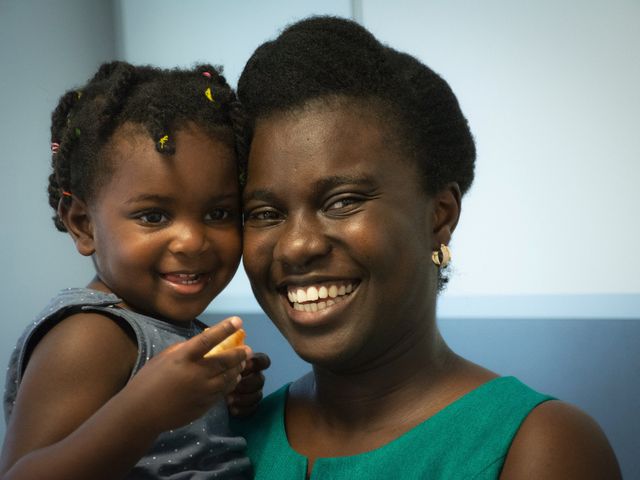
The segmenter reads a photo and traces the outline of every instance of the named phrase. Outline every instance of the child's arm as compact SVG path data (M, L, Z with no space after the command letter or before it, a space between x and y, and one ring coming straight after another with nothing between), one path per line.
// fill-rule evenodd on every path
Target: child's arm
M235 387L248 350L237 348L207 359L202 356L214 345L238 328L227 320L190 340L170 347L154 358L127 384L128 378L137 354L136 347L125 332L112 320L93 314L79 314L68 318L55 327L41 340L30 358L7 431L0 466L2 479L67 478L115 479L124 476L150 447L159 433L185 424L203 414L212 403Z
M269 357L263 353L254 353L247 362L242 374L242 378L236 387L227 397L227 403L231 414L235 416L241 417L250 415L256 410L263 395L263 390L265 379L263 372L270 366L271 362Z

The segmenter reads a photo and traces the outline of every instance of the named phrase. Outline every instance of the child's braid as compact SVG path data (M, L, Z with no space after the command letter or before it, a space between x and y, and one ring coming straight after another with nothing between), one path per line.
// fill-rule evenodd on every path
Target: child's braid
M81 95L76 90L70 90L62 96L58 105L52 114L51 133L51 163L53 172L49 175L49 184L48 189L49 199L49 203L56 213L53 218L56 228L61 231L66 231L66 228L58 216L57 211L62 196L62 192L68 190L71 184L70 173L70 157L69 159L70 142L74 140L67 137L70 115L73 108L77 103Z

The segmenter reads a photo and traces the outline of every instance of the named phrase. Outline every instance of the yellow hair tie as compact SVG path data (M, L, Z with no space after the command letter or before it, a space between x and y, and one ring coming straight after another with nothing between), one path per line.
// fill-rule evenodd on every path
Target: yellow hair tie
M212 92L210 87L208 87L205 91L205 95L209 101L213 102L214 101L213 99Z
M163 149L165 144L169 139L169 137L167 134L159 139L160 148Z

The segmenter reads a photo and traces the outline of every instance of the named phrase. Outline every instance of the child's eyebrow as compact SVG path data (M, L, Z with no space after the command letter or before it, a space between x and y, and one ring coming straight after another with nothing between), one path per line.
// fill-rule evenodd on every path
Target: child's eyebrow
M177 200L171 196L156 194L142 194L137 196L130 198L125 201L125 204L132 204L148 202L167 204L173 203ZM211 202L215 202L231 200L238 200L238 193L234 192L228 192L230 193L213 194L207 199Z
M166 196L155 194L143 194L130 198L125 201L125 204L132 204L144 202L153 202L164 203L171 202L171 198Z

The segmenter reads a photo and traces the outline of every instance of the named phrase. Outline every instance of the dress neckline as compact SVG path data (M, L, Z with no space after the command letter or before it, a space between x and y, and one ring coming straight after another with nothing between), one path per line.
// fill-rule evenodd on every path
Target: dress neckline
M404 449L412 443L412 438L423 433L425 429L437 428L438 424L445 422L468 404L474 402L478 396L489 394L493 390L506 383L519 383L518 379L512 376L494 378L469 391L417 425L386 444L371 450L355 454L335 457L319 457L315 460L313 472L323 464L352 459L363 459L367 457L380 454L385 450ZM278 414L277 424L279 425L278 434L280 438L278 443L285 446L291 455L307 465L308 461L307 457L297 452L290 444L285 427L286 405L291 382L280 388L279 394L283 399ZM312 473L310 478L314 478Z

